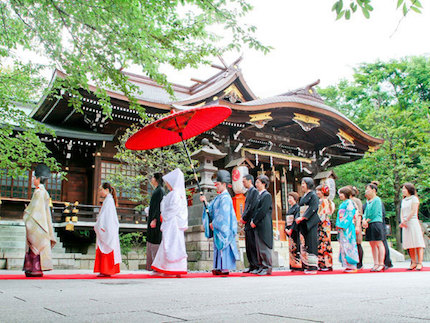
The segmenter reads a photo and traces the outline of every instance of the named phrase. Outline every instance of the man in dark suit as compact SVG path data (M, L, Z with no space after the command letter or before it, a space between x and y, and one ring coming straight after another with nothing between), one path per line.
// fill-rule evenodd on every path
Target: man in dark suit
M272 271L272 259L273 237L272 207L272 195L266 190L269 185L269 178L264 175L259 175L255 184L259 194L259 200L254 217L251 221L251 227L255 229L255 239L257 252L259 271L256 273L261 276L266 275L271 275Z
M243 185L247 190L245 203L245 207L241 219L241 223L245 224L245 239L246 253L249 263L249 267L242 272L247 273L252 273L256 274L259 270L258 263L257 251L255 241L255 234L253 229L250 224L255 214L256 209L259 201L259 194L257 190L254 186L254 177L249 174L243 177Z
M151 185L153 186L154 190L151 197L148 216L147 220L148 226L147 231L146 246L147 250L146 267L147 270L152 270L151 267L153 260L154 260L161 242L162 234L160 228L161 224L160 213L160 204L165 194L165 193L162 187L162 173L155 173L151 179Z

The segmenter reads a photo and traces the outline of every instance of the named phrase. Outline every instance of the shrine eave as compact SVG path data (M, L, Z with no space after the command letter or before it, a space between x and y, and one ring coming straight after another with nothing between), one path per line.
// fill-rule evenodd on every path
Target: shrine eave
M235 122L250 122L250 113L260 113L278 109L282 109L291 110L292 113L300 110L301 113L309 112L312 116L318 116L324 118L328 118L338 122L344 125L348 132L352 132L354 136L358 136L367 141L369 146L378 146L384 143L384 140L379 138L374 137L368 134L340 112L333 108L315 100L311 100L295 96L278 96L268 98L260 99L237 104L231 103L226 101L221 103L228 105L233 111L233 113L228 120ZM235 111L244 113L238 114L234 113Z

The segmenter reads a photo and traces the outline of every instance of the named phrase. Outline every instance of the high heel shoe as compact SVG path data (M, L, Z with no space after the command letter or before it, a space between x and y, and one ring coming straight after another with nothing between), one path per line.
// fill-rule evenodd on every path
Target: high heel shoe
M409 271L413 271L412 270L416 269L417 265L416 263L411 263L410 267L406 269Z
M374 265L370 270L371 272L375 272L376 270L379 266L378 265Z
M416 266L415 270L417 271L421 271L423 267L424 266L420 263L419 262Z

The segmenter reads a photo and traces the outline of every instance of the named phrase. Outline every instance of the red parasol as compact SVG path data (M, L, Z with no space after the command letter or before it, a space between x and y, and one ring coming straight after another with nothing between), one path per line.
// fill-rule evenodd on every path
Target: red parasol
M206 106L204 107L188 108L188 109L173 113L146 126L128 139L125 145L127 149L136 150L147 150L167 146L191 138L211 129L226 119L231 113L231 109L224 106Z
M132 150L147 150L167 146L182 141L197 183L200 193L203 194L200 187L196 172L193 166L191 159L185 140L193 137L213 128L229 117L232 111L229 107L223 106L208 106L191 108L173 106L177 109L179 108L185 110L173 113L150 124L141 129L127 140L125 147Z

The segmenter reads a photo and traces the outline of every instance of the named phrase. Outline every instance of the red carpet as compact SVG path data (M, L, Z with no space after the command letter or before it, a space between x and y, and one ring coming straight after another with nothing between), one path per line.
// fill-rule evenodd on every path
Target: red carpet
M26 280L30 279L35 280L44 280L89 279L96 279L100 280L107 279L171 279L178 279L176 276L169 277L159 276L155 276L148 274L118 274L111 277L97 277L97 274L62 274L48 273L43 277L26 278L23 272L21 275L13 274L6 274L0 275L0 280ZM386 273L390 273L407 272L406 268L393 268L383 272L370 272L370 269L361 270L356 273L344 273L343 270L336 270L329 272L320 272L316 275L306 275L302 272L278 271L273 271L272 276L308 276L331 275L337 275L341 274L345 275L366 274L373 274L378 275ZM227 276L213 276L212 273L206 272L199 273L190 273L185 275L181 275L179 279L184 278L220 278L231 277L235 278L240 277L260 277L260 276L249 274L244 274L240 272L234 272ZM430 271L430 267L424 267L421 271L427 272Z

